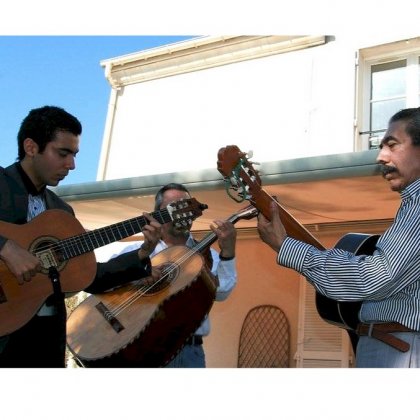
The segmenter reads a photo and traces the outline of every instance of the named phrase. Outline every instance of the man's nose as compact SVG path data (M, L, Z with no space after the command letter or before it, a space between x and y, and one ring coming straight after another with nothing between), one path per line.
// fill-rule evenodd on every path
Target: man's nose
M66 167L70 170L74 170L76 166L75 163L75 157L71 155L69 155L66 162Z
M379 163L383 164L389 162L389 155L385 148L381 148L379 151L379 152L376 159L377 163Z

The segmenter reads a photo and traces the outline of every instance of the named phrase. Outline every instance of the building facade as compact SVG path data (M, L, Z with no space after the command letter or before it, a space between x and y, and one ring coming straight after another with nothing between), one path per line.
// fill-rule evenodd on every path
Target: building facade
M349 232L380 234L389 226L399 204L399 197L390 191L378 174L375 162L376 148L386 128L388 118L400 108L420 106L420 38L403 30L398 35L372 35L369 39L345 38L330 35L310 36L221 36L199 37L180 43L101 61L111 92L97 179L97 183L58 187L57 192L74 206L78 216L87 228L93 229L152 209L154 193L167 182L183 182L199 200L208 204L210 209L192 227L198 236L207 232L212 219L228 217L242 206L229 198L221 174L216 170L218 150L227 145L237 145L244 153L252 149L255 160L260 161L262 186L326 247L334 246L343 235ZM214 304L211 314L212 334L204 340L208 367L233 367L256 363L275 366L275 362L262 360L262 355L280 352L288 367L350 367L354 361L347 331L323 320L317 311L314 291L300 275L276 265L274 253L258 239L255 220L238 222L238 286L227 301ZM107 259L121 244L98 250L98 258ZM246 317L258 309L269 308L260 316ZM251 339L246 343L245 319ZM244 362L240 356L249 351L249 360ZM270 339L281 329L281 338Z

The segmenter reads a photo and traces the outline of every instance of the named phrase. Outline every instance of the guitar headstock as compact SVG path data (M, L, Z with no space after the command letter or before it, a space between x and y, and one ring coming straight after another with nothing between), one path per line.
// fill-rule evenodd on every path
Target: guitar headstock
M233 199L238 202L246 200L250 201L267 219L271 219L271 203L276 203L281 220L285 227L288 235L311 244L315 246L319 249L324 249L315 237L305 228L296 221L293 216L282 207L275 197L269 195L261 188L261 180L257 171L253 168L252 163L248 161L247 154L243 152L235 145L231 145L220 149L218 153L218 157L217 168L224 178L228 195ZM236 191L237 197L234 197L228 189Z
M225 182L229 196L239 203L248 199L251 203L255 203L255 198L261 190L261 180L258 173L254 168L252 164L247 157L247 153L242 152L236 145L231 145L220 149L218 153L218 157L217 168L224 177ZM229 189L235 192L236 196L230 194Z
M171 203L166 207L175 227L182 229L184 229L192 225L193 221L197 218L202 215L203 211L208 208L208 205L198 202L195 198L187 198Z

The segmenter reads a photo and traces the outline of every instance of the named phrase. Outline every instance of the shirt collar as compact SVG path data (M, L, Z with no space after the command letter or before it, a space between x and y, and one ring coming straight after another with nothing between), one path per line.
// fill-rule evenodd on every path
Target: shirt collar
M20 163L21 162L17 162L17 168L20 175L22 179L24 185L28 192L33 196L40 195L44 194L46 187L46 186L42 187L41 190L38 191L33 183L22 167Z
M404 200L415 197L416 196L420 193L420 178L408 185L401 193L401 198Z

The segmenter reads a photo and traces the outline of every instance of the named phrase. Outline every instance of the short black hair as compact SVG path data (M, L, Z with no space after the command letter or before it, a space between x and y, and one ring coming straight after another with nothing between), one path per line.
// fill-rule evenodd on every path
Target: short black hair
M406 133L411 137L412 144L416 146L420 146L420 107L416 108L411 108L403 109L398 112L391 117L389 121L389 124L399 121L404 121L407 123L405 129Z
M171 190L176 190L185 192L190 195L190 193L185 186L179 183L169 183L159 189L155 196L155 204L154 211L159 210L161 205L163 201L163 196L166 191Z
M42 153L45 149L46 145L53 140L58 130L69 132L77 136L81 135L82 131L82 126L79 120L75 117L67 112L62 108L54 106L44 106L44 107L32 109L22 122L17 136L18 144L18 160L20 161L25 158L25 153L23 145L25 138L31 138L39 147L39 152Z

